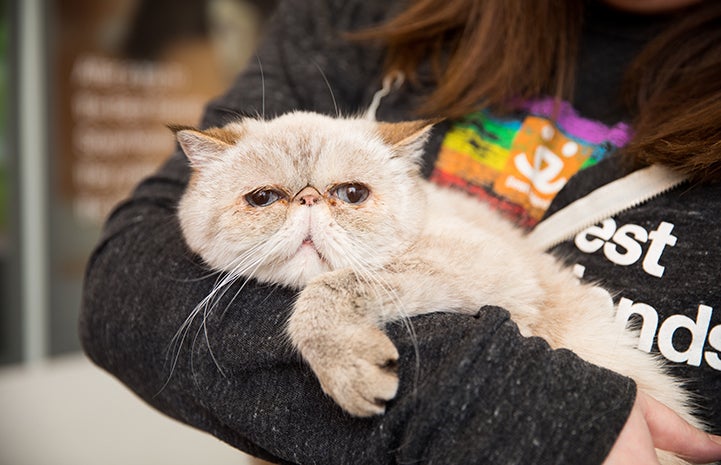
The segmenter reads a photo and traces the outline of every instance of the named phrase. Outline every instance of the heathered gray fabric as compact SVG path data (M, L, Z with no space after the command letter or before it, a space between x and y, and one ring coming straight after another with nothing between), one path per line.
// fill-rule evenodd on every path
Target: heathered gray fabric
M239 294L231 289L207 320L207 341L196 320L176 357L170 342L193 307L210 291L215 279L184 246L174 214L189 175L184 156L177 152L157 174L142 183L128 201L119 206L107 222L105 232L88 265L80 326L83 343L89 356L158 410L212 434L242 450L283 463L324 464L426 463L431 464L601 464L622 426L634 400L635 388L629 380L589 365L567 351L551 351L541 339L522 339L504 309L485 308L475 317L435 314L413 320L419 342L420 372L416 372L415 355L408 332L401 324L387 329L402 352L400 393L383 416L364 420L350 418L323 395L314 376L288 347L282 331L294 294L286 289L250 284ZM347 44L336 33L381 20L388 10L385 0L290 0L282 3L258 56L227 94L209 105L203 125L219 125L240 114L272 116L295 108L335 113L333 100L319 69L325 73L341 113L355 113L366 107L380 84L381 51ZM407 119L417 95L412 92L397 92L384 101L380 115L387 120ZM428 146L428 160L432 160L444 130L441 124Z
M697 412L717 435L721 433L721 314L721 288L718 283L721 272L721 182L705 185L685 184L633 208L619 212L612 217L614 231L598 250L591 252L582 250L572 238L555 247L552 252L571 266L578 265L584 268L584 280L600 283L613 293L615 301L623 307L634 306L635 322L650 333L646 338L653 338L652 351L666 359L673 374L686 381L688 389L697 395ZM547 215L551 214L571 201L627 172L627 168L616 158L608 158L597 166L576 175L556 198ZM624 265L612 252L628 257L639 255L635 261L626 258ZM668 237L658 233L662 224L670 232ZM597 237L592 233L585 238L592 240Z

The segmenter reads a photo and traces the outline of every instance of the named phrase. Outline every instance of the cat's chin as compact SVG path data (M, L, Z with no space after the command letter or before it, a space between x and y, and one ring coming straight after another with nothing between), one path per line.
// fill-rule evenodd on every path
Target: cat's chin
M303 246L298 249L298 251L282 265L269 268L265 273L259 272L258 278L263 281L273 282L296 288L302 288L312 279L321 274L332 270L331 265L316 251L314 247Z

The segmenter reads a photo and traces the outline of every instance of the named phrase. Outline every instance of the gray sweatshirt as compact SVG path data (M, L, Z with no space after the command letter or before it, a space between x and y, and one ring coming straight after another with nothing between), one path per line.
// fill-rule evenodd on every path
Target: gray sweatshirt
M108 220L103 235L87 266L80 326L84 348L93 361L117 377L153 407L245 451L278 463L327 464L423 463L432 464L601 464L624 424L636 395L632 381L584 362L568 350L551 350L542 339L521 337L505 309L484 306L474 317L439 313L413 319L419 352L403 324L386 328L401 353L399 393L384 415L369 419L351 418L324 396L314 376L289 347L282 332L295 294L286 288L250 283L241 291L232 288L217 305L221 310L208 315L204 329L197 320L178 346L171 342L194 306L208 294L216 279L184 245L174 211L190 175L185 156L177 151L158 172L141 183L129 199L118 206ZM202 126L219 126L240 114L271 116L295 109L348 114L364 110L382 84L382 50L345 41L339 33L383 20L390 11L384 0L290 0L281 2L257 57L226 94L208 105ZM684 187L616 216L616 224L641 224L650 232L662 221L673 222L677 245L666 247L656 261L667 270L661 286L633 266L620 269L600 252L577 251L572 238L555 248L572 263L583 263L590 279L601 279L634 303L644 302L660 313L658 328L667 313L694 313L699 304L719 308L719 294L712 285L719 268L718 246L710 244L719 230L719 186ZM721 351L718 311L708 326L701 353L713 363L695 366L697 351L678 363L680 372L702 381L698 390L713 399L705 404L712 418L721 418L719 370L712 367ZM556 198L551 212L621 174L612 157L574 177ZM420 88L404 87L385 98L378 110L378 119L397 120L412 118L412 109L423 90L423 75ZM426 173L431 177L448 123L437 127L427 148ZM675 353L682 353L687 342L674 340ZM653 240L638 244L643 250L653 248ZM700 331L691 334L692 344L699 344Z

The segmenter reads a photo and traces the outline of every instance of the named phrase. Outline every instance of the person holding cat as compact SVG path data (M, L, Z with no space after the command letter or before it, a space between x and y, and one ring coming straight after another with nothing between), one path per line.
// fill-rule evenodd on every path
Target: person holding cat
M280 5L255 62L239 78L227 94L209 105L202 126L220 126L242 115L273 117L294 110L349 114L370 110L380 122L442 116L425 149L425 176L439 185L462 190L497 209L571 266L584 281L600 282L615 295L619 318L640 318L640 349L658 352L699 397L700 413L714 433L721 433L721 302L716 282L721 262L713 235L719 230L721 87L721 6L711 1L676 0L632 2L624 0L562 2L427 0L389 6L379 1L285 1ZM589 364L566 350L552 350L538 338L523 338L503 308L485 307L474 317L434 313L412 320L413 333L400 323L386 329L400 353L400 390L381 415L359 420L344 413L322 393L315 378L287 345L284 330L295 292L250 281L217 296L217 311L184 325L192 309L210 293L216 279L188 252L174 213L191 175L186 158L180 151L115 210L87 267L80 332L88 355L156 408L250 453L280 463L637 463L655 463L654 446L700 462L721 459L718 439L693 430L622 376ZM677 175L660 178L630 178L643 165L671 167ZM592 220L581 229L563 233L576 210ZM633 98L628 105L620 97L624 85ZM607 204L608 191L624 193Z

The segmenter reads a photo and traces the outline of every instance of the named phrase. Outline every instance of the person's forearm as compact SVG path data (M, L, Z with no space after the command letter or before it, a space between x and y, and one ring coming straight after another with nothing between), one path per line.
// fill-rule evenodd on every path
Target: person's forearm
M216 280L185 247L173 212L189 170L182 155L177 155L158 174L141 185L132 198L109 219L106 236L90 262L86 283L81 330L85 349L92 358L160 410L254 454L263 449L290 462L342 463L355 457L354 463L391 463L396 460L454 457L453 463L471 463L476 456L491 464L510 454L531 464L551 455L555 464L576 463L580 453L600 462L622 427L635 393L629 381L586 364L565 351L551 351L538 339L522 339L503 311L492 308L480 313L478 319L453 315L433 315L415 320L421 369L417 380L413 340L402 324L388 328L402 354L400 394L385 415L369 421L350 418L322 393L314 376L291 350L283 330L295 293L285 289L249 283L239 295L237 283L208 315L198 315L179 349L171 343L193 308L208 294Z

